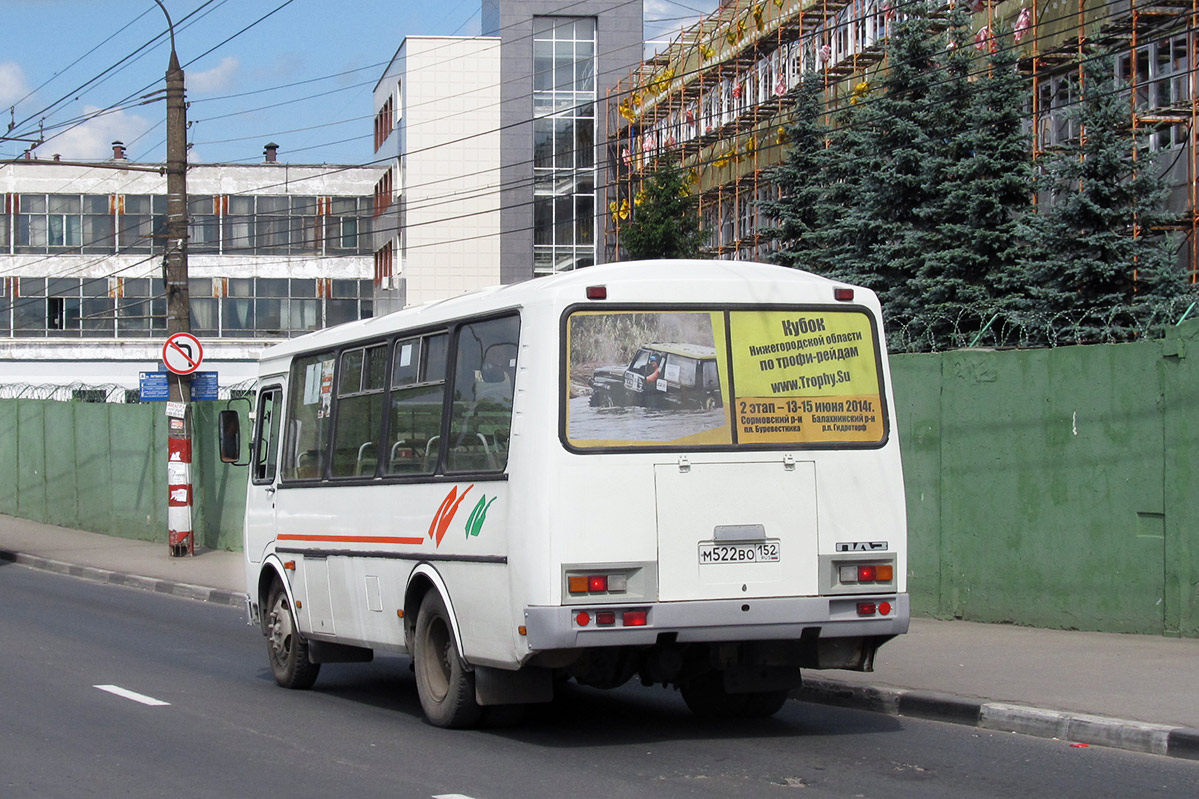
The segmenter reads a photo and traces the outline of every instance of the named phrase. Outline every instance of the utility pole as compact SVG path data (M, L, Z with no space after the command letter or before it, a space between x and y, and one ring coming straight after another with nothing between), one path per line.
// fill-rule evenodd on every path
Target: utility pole
M187 129L184 75L176 53L173 23L161 0L155 0L166 16L170 34L171 50L166 76L166 108L167 142L166 148L167 212L164 264L168 339L179 333L190 333L190 310L188 286L187 242L188 232L186 178L187 162L186 133ZM168 414L168 537L170 556L194 555L191 466L192 440L190 398L190 375L169 371L168 376L169 393ZM201 357L198 352L188 357Z

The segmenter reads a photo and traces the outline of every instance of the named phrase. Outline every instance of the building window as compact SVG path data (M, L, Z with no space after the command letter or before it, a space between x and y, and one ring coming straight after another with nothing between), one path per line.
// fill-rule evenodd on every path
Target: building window
M534 122L534 272L540 274L563 271L590 265L595 262L595 121L594 117L596 21L590 17L544 17L533 17Z

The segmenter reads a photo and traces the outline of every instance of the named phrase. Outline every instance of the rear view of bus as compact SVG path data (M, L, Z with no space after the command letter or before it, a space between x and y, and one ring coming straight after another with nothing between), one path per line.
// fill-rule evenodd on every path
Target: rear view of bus
M631 679L678 686L690 709L704 716L765 716L779 709L805 669L871 670L877 647L908 628L905 504L879 304L871 292L792 270L749 264L694 263L586 270L561 284L555 316L558 343L557 454L545 460L544 473L532 481L549 504L553 531L549 546L555 596L526 595L523 610L528 655L524 665L560 669L583 684L610 688ZM514 505L533 497L514 484Z

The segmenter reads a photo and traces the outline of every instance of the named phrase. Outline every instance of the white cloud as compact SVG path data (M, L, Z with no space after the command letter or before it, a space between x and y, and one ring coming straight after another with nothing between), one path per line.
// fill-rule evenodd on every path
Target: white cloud
M191 92L202 93L211 93L225 89L231 84L240 67L240 62L236 57L226 56L215 68L202 72L188 73L185 77L187 89Z
M51 154L57 153L67 160L109 159L112 155L112 142L119 139L131 148L130 156L136 156L137 145L132 143L150 128L152 123L143 117L121 111L111 113L99 116L68 130L48 141L38 149L39 158L47 158ZM85 115L98 112L100 108L87 105L83 110Z
M10 106L23 98L29 91L22 68L16 62L0 62L0 106Z

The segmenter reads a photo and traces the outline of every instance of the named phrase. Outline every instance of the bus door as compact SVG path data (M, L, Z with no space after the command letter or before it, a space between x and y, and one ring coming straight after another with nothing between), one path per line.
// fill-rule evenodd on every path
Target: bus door
M261 563L266 547L276 538L276 491L278 483L278 461L280 448L283 389L281 385L265 385L258 393L250 466L250 486L247 496L244 549L248 560L253 563Z

